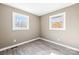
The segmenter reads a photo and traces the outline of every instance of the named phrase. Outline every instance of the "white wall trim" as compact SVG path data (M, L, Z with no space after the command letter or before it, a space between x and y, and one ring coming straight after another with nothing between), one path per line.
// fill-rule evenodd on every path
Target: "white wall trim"
M33 39L20 43L10 46L6 47L0 49L0 51L3 51L14 47L22 45L26 43L27 43L40 39L40 37Z
M65 47L69 49L76 50L74 51L79 51L79 49L74 47L68 46L70 45L66 45L59 43L55 42L44 38L39 38L42 40L52 43Z
M6 47L0 49L0 51L3 51L17 46L23 45L23 44L31 42L39 39L52 43L65 47L69 49L76 50L74 51L79 51L79 49L74 47L72 47L68 45L66 45L52 41L41 37L37 37L37 38L30 40L20 43L10 46Z

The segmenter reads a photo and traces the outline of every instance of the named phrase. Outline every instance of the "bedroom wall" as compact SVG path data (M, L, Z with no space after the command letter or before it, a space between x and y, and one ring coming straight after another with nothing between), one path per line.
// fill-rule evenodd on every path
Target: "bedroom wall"
M40 32L38 31L40 31L39 26L39 17L30 13L26 12L25 11L14 8L1 4L0 5L0 48L6 47L9 46L22 42L26 41L39 37ZM30 27L29 25L30 29L29 30L19 31L13 31L12 28L12 12L14 11L18 13L25 14L23 15L28 15L29 17ZM16 40L16 42L13 41Z
M52 12L48 14L41 16L40 17L24 11L22 10L17 9L12 7L1 4L0 5L0 48L6 47L9 46L22 42L33 39L34 38L35 38L40 36L48 39L49 40L64 44L69 45L73 47L79 48L79 32L78 34L79 30L79 25L78 27L79 23L79 4L72 5L72 6L61 9L54 12ZM30 17L30 29L25 31L13 31L12 28L12 13L13 11L24 14L25 15L31 16ZM63 12L66 12L66 30L64 31L57 30L59 31L52 30L49 30L48 22L49 16L54 15L61 13ZM16 42L13 41L16 39Z
M79 4L76 4L71 6L55 11L56 12L52 12L48 14L41 16L40 20L41 18L41 37L45 38L49 40L53 41L64 44L74 47L79 48ZM66 30L65 31L61 30L49 30L48 22L49 18L49 16L54 15L61 13L63 12L66 12Z

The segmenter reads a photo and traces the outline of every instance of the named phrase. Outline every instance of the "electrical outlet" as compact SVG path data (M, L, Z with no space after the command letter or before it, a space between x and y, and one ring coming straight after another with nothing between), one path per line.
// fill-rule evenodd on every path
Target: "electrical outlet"
M16 40L13 41L16 42Z

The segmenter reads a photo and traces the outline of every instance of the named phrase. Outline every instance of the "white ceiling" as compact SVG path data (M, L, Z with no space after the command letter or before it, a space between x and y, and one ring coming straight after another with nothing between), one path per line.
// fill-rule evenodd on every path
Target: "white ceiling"
M70 6L71 5L73 4L71 3L3 3L5 4L19 9L23 10L27 12L29 12L38 16L44 15L48 13L53 12L59 9Z

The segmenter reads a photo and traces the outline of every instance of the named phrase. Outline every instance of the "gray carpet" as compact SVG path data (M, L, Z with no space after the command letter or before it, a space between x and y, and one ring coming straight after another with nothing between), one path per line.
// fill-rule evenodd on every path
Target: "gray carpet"
M39 39L39 40L34 41L20 46L13 48L0 52L0 55L79 55L79 52L78 51L74 51L70 49L68 49L64 47L54 44L44 41Z

